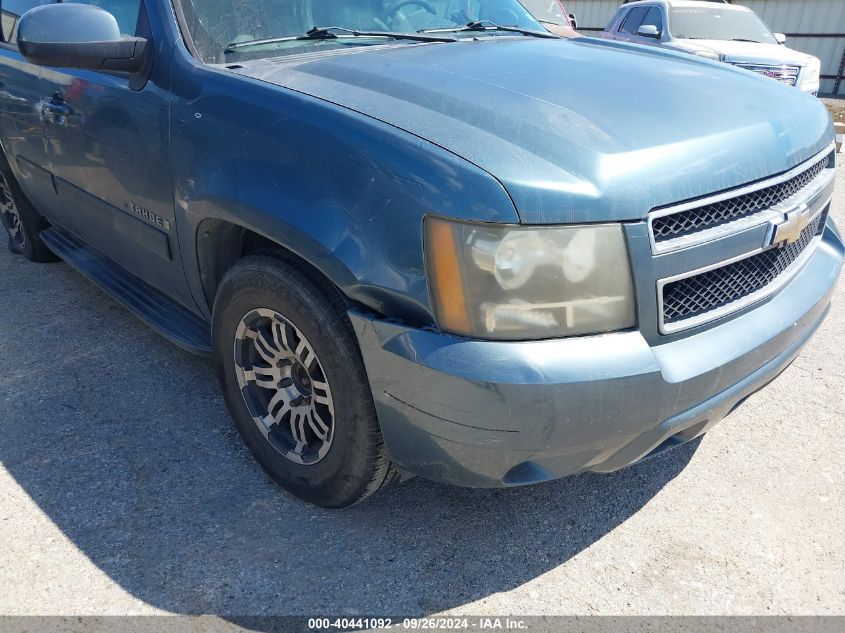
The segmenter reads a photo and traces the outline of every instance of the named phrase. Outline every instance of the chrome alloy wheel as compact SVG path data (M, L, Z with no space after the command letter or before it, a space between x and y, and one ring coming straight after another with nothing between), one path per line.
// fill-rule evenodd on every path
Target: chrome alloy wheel
M4 175L0 172L0 216L2 216L2 222L8 232L13 244L16 249L21 250L26 246L26 237L23 228L18 210L11 192L9 184Z
M331 446L334 433L334 408L331 391L321 364L312 346L299 329L279 313L269 309L255 309L246 314L239 322L234 341L234 357L238 383L243 397L257 427L274 448L292 462L305 465L315 464L324 458Z

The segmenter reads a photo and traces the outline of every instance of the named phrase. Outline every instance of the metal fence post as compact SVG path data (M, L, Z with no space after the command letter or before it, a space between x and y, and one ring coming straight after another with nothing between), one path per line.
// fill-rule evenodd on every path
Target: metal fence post
M842 82L843 76L843 71L845 71L845 50L843 50L843 53L839 67L833 91L833 95L838 95L840 87Z

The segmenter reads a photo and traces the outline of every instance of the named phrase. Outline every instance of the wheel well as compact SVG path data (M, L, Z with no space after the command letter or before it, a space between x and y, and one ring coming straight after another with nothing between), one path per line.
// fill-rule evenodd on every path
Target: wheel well
M202 222L197 231L197 250L198 264L205 298L209 307L213 306L219 285L227 271L239 260L248 255L261 252L270 253L293 265L320 288L327 292L334 293L344 301L348 300L336 285L318 269L297 254L270 239L243 227L226 221L209 219Z

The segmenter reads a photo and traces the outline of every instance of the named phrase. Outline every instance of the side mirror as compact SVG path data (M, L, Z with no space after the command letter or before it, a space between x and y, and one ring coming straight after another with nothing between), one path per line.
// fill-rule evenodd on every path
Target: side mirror
M568 16L571 23L573 29L577 29L577 19L575 15L575 14L570 13Z
M787 39L785 34L781 33L774 33L774 36L777 41L781 44L785 44L786 40Z
M21 54L30 62L45 66L128 72L132 73L140 71L144 67L147 40L143 38L122 36L116 20L110 13L96 6L71 3L45 5L34 8L24 14L19 20L17 41Z
M661 33L655 25L643 25L638 28L637 35L651 38L658 39L661 37Z

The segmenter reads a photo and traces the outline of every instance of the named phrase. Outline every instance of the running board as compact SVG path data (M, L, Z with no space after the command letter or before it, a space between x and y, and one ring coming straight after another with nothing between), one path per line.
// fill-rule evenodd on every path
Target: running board
M211 355L212 347L210 327L204 320L117 265L109 259L91 249L75 237L58 228L49 228L39 235L47 247L71 266L132 312L150 327L175 344L192 353L207 356Z

